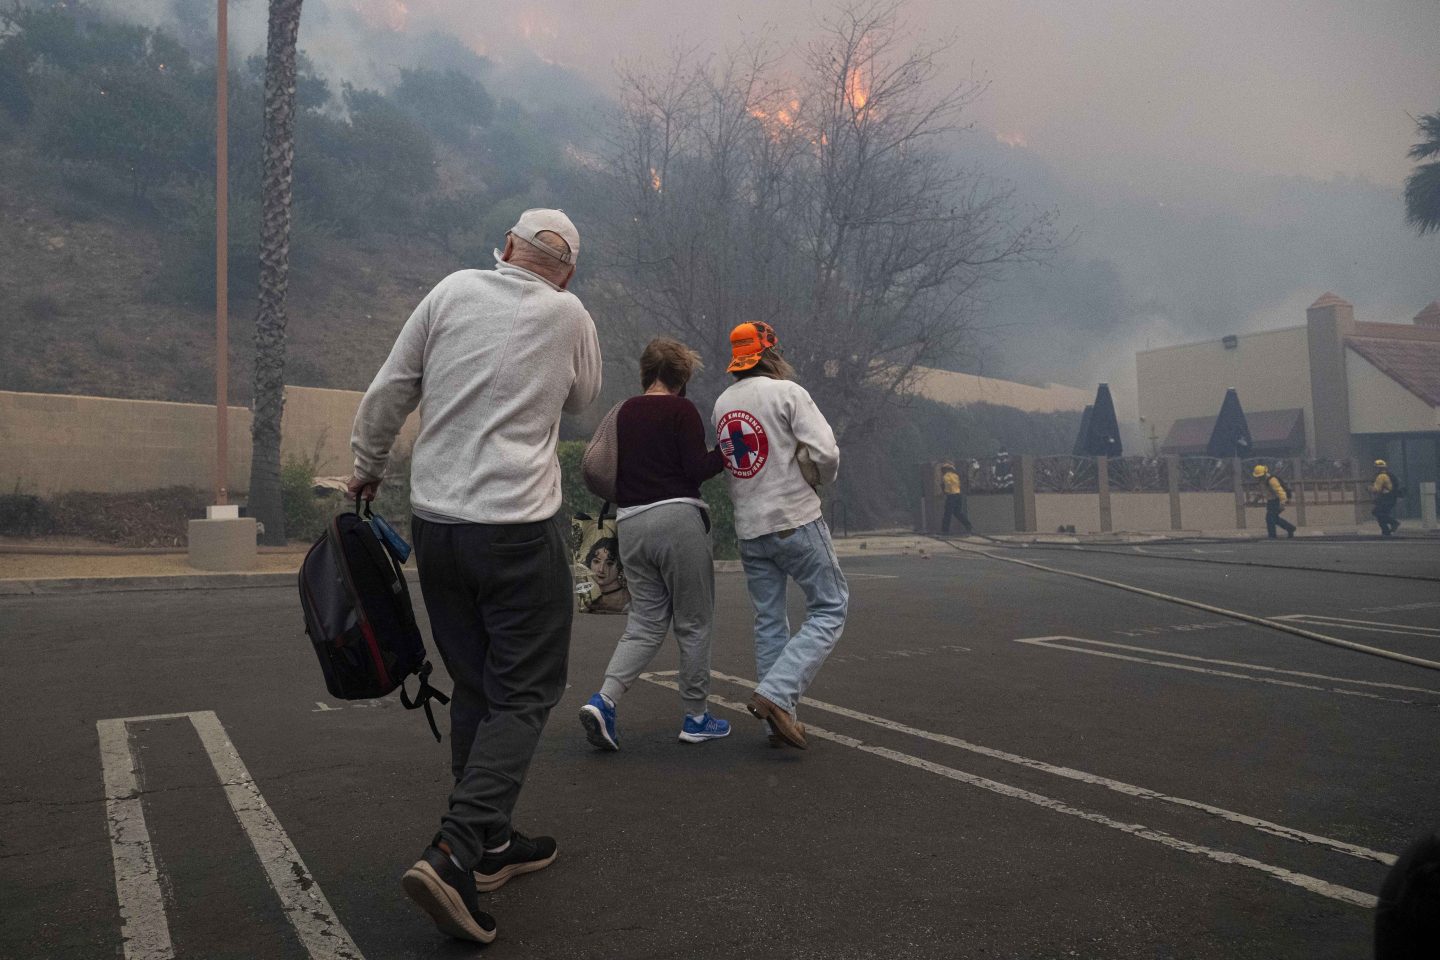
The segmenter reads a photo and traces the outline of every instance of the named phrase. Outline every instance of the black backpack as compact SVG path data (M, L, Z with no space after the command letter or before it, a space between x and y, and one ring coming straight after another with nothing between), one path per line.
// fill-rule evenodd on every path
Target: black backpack
M354 511L338 514L308 552L299 571L299 590L306 631L313 645L331 695L342 700L380 699L399 687L403 706L407 709L423 708L433 734L440 741L430 702L449 703L449 697L427 683L432 670L415 617L402 565L410 549L365 503L363 516L359 497ZM403 685L412 674L420 679L415 699L411 700Z
M1269 474L1280 484L1284 499L1288 501L1292 499L1291 490L1282 478L1274 474Z

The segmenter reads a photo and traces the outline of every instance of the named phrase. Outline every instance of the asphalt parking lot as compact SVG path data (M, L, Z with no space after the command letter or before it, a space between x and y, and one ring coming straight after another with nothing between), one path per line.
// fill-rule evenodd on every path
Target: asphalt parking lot
M558 863L481 898L499 922L500 939L484 950L447 941L403 897L397 880L434 832L448 785L448 750L394 700L352 705L328 700L290 588L0 597L0 661L8 680L0 754L0 957L410 958L430 957L761 958L1351 958L1368 956L1374 895L1394 854L1440 821L1440 672L1065 575L1081 573L1413 657L1440 660L1440 541L1402 540L1182 543L1076 549L936 545L929 555L846 559L852 592L850 625L801 712L813 735L809 752L773 749L743 709L754 677L743 576L719 575L712 700L736 728L730 739L694 746L677 743L678 699L667 685L676 657L667 649L620 705L621 753L597 755L584 740L574 713L599 682L623 618L578 617L567 697L551 718L515 819L521 829L558 837Z

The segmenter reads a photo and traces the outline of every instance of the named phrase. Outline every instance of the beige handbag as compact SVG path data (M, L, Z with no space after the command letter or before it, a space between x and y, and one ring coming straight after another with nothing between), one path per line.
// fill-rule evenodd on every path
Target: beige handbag
M604 501L612 503L617 501L616 489L618 469L618 450L617 419L619 410L625 401L621 400L611 408L601 420L585 449L582 460L582 477L586 488Z
M577 608L579 612L597 614L626 614L631 599L620 558L617 523L611 504L602 505L598 519L584 514L577 515L572 521L572 541L575 545L573 567Z

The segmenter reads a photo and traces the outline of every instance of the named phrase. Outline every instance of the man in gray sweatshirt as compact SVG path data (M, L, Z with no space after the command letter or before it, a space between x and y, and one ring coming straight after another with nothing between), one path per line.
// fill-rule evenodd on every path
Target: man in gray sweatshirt
M475 892L495 889L516 875L541 869L556 858L554 839L524 836L509 821L542 729L565 687L573 598L556 447L561 413L582 411L601 390L601 359L594 324L579 298L565 290L574 273L580 238L571 220L559 210L534 209L523 212L493 270L462 270L443 279L417 306L358 408L352 439L355 464L350 493L371 498L383 477L394 440L406 417L418 404L421 424L410 469L413 530L423 596L435 641L454 684L451 716L453 789L438 835L403 879L404 889L445 933L486 944L496 936L495 920L478 908Z

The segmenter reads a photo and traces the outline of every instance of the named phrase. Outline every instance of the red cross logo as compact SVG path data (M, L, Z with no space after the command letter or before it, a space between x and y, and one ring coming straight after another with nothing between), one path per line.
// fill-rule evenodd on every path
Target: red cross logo
M756 475L764 466L768 458L768 440L764 429L759 420L750 413L736 409L723 415L717 425L718 441L726 460L726 466L736 479L747 479Z

